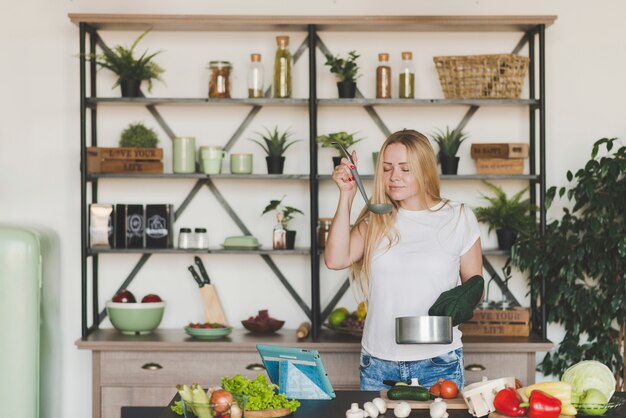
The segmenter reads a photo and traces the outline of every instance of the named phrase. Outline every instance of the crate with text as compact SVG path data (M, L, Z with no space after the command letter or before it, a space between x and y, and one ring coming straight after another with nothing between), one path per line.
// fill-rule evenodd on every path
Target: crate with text
M527 308L515 308L506 310L500 309L475 309L473 316L468 322L461 324L459 328L464 335L481 336L529 336L530 332L530 310Z
M476 159L501 158L506 159L517 158L521 159L528 158L529 153L528 151L528 143L473 143L471 146L471 158Z
M106 148L100 147L87 147L87 173L145 173L156 174L163 173L163 148L139 148L117 147Z

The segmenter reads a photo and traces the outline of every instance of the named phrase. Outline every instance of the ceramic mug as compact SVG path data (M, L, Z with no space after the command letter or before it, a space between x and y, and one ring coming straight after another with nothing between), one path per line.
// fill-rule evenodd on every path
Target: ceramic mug
M232 174L252 174L252 170L253 154L242 153L240 154L230 154L230 170Z
M220 174L222 165L222 158L202 158L202 169L205 174Z
M200 157L202 160L207 159L222 159L226 157L226 151L223 150L222 147L216 146L201 146L200 149Z
M195 173L196 165L195 137L175 137L173 140L173 173Z

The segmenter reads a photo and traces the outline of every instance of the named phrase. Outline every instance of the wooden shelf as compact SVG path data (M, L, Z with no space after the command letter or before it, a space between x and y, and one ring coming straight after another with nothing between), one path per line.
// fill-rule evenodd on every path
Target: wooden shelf
M528 31L540 25L548 27L554 23L557 17L553 15L521 16L517 15L482 16L478 15L470 16L452 16L439 15L425 16L246 16L210 15L173 15L129 14L95 14L69 13L69 19L76 24L85 23L99 30L145 30L149 29L166 31L306 31L309 25L316 25L318 31L356 32L360 31L367 32L387 31L398 32L444 32L497 32Z

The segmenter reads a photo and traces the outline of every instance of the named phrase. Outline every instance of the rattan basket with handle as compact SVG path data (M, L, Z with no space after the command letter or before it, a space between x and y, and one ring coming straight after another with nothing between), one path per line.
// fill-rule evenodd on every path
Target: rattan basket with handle
M515 54L491 54L489 55L454 56L438 56L433 58L445 98L449 99L460 98L519 98L528 67L529 58Z

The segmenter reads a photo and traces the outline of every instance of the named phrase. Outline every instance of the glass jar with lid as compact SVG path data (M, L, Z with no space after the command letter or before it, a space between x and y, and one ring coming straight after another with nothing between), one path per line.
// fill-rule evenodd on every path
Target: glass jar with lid
M260 98L264 97L264 73L263 66L261 62L261 54L257 53L251 54L251 59L250 66L248 72L248 98Z
M389 53L378 53L379 60L379 64L376 70L376 98L391 98L391 68L389 65Z
M209 98L231 98L230 92L231 88L230 81L230 75L232 67L231 63L228 61L210 61L209 64L210 73L209 84Z
M402 52L402 62L400 67L399 82L399 98L406 99L414 99L415 72L412 60L412 52Z

